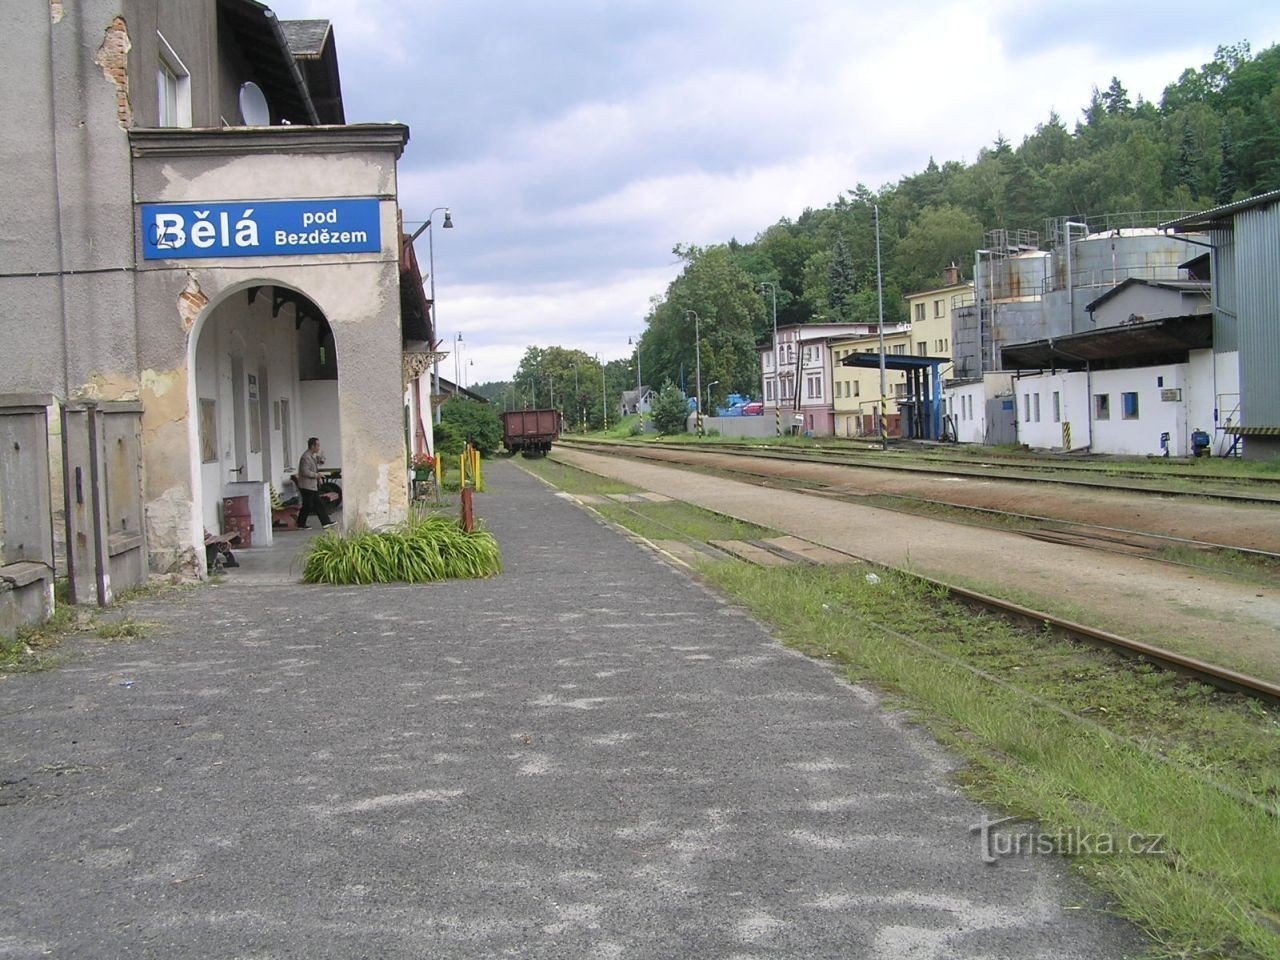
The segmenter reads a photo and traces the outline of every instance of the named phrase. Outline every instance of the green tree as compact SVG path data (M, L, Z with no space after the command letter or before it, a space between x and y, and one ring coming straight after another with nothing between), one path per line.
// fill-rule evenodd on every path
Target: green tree
M852 301L858 286L855 266L849 248L842 234L837 236L826 269L826 304L830 310L830 320L837 322L843 322L849 320Z
M441 422L453 428L464 441L470 441L484 456L492 455L501 443L502 429L499 415L492 405L462 397L452 397L441 406Z
M961 266L972 262L973 251L982 245L983 225L973 216L954 205L927 208L912 225L897 246L894 264L896 275L909 291L923 289L941 279L944 270L953 262Z
M668 435L686 432L689 412L685 394L668 378L654 400L651 409L651 415L653 422L659 433Z

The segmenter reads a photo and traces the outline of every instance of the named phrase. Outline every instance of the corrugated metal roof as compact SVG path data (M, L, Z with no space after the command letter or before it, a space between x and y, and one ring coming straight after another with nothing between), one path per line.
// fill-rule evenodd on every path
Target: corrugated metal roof
M280 21L290 51L295 58L311 58L320 56L331 29L330 21L322 19Z
M1280 190L1274 190L1253 197L1220 206L1161 224L1161 229L1174 229L1181 232L1230 227L1231 221L1236 214L1262 206L1280 202Z

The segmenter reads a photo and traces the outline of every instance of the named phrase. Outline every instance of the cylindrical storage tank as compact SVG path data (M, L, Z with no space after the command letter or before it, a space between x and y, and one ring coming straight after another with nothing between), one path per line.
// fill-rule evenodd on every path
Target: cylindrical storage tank
M239 547L251 547L253 526L249 501L249 496L242 496L224 497L223 502L223 534L238 534L241 540Z
M1178 265L1190 257L1186 243L1151 229L1127 229L1117 232L1096 233L1075 242L1072 249L1072 269L1074 285L1080 287L1109 288L1131 277L1149 280L1173 280L1179 277Z

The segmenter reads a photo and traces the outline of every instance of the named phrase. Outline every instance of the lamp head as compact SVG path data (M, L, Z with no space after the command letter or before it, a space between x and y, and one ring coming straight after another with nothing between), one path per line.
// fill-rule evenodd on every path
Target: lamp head
M442 225L442 229L448 229L453 228L454 225L451 218L451 211L447 207L444 213L444 219Z

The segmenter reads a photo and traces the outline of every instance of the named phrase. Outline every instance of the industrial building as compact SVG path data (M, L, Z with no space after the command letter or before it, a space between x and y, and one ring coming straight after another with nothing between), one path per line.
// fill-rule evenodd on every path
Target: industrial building
M1233 449L1227 433L1237 393L1234 347L1216 341L1207 280L1198 274L1203 236L1174 236L1154 225L1159 214L1129 214L1088 220L1060 218L1048 223L1049 249L1041 249L1039 234L1027 231L990 231L985 248L976 252L974 299L953 311L954 378L948 385L948 410L958 440L987 443L1017 442L1032 447L1139 455L1184 456L1207 449L1220 455ZM1207 432L1212 443L1198 443Z
M1169 221L1165 227L1179 234L1202 234L1208 238L1207 254L1211 267L1213 349L1217 368L1235 366L1238 402L1234 405L1224 404L1218 430L1240 442L1232 445L1250 459L1264 459L1280 456L1280 221L1280 190Z

